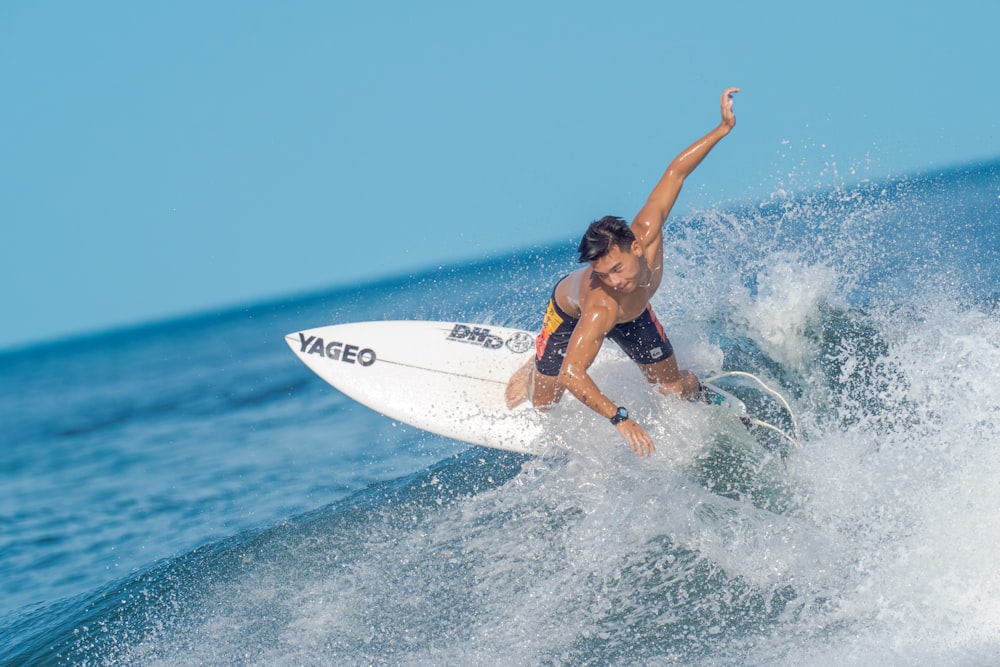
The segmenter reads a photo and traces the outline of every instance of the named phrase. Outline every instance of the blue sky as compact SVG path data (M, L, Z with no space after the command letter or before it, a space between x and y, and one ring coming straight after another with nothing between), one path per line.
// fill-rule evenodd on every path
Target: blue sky
M1000 87L995 85L997 4L985 2L663 2L435 2L302 0L289 2L29 2L0 3L0 179L1 348L395 275L559 241L574 243L588 221L606 214L633 216L673 155L718 123L718 96L726 86L738 85L737 127L690 179L674 213L764 199L781 187L810 187L889 175L924 173L1000 156Z

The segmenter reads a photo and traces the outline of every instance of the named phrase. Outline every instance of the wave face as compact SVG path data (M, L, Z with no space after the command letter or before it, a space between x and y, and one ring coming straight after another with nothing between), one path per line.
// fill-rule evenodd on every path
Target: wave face
M322 384L288 354L283 333L332 322L377 319L451 319L536 329L553 281L576 266L570 244L298 299L19 350L0 357L1 416L10 444L0 456L3 547L0 551L0 663L17 665L582 664L787 665L904 664L995 664L1000 658L1000 574L993 555L1000 536L1000 458L994 454L1000 428L1000 288L1000 163L946 173L810 193L778 193L753 207L705 211L670 223L665 239L666 279L653 303L684 365L702 374L725 370L753 371L788 397L803 435L798 448L767 432L749 432L716 408L655 398L627 360L611 349L593 369L599 383L648 425L659 448L655 457L639 461L601 420L570 403L553 410L549 453L534 458L470 447L387 421ZM788 430L793 424L775 402L738 378L724 381L757 414Z

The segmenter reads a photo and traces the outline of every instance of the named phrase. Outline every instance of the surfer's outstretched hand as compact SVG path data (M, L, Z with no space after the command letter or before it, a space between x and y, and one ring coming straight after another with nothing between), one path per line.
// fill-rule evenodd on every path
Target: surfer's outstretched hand
M735 126L736 122L735 114L733 110L733 95L741 91L736 87L732 87L726 89L721 96L720 102L722 119L721 124L730 130Z
M634 452L643 458L652 454L655 450L652 440L646 430L638 423L630 419L626 419L615 426L619 432L626 440Z

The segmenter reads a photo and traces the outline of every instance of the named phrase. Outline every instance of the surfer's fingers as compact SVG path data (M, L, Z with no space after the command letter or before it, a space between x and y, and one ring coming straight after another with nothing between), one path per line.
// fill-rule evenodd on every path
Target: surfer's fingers
M639 438L631 424L629 426L623 429L619 429L633 453L642 456L642 450L640 438Z
M637 435L637 454L643 459L651 454L652 443L650 438L643 428L639 432Z
M644 458L652 454L655 449L651 438L646 430L639 424L633 423L627 435L627 439L633 452L642 458Z

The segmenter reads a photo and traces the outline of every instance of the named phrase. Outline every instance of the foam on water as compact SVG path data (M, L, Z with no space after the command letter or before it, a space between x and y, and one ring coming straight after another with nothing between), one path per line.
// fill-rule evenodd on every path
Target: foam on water
M254 664L299 664L326 658L401 664L451 663L508 664L659 661L693 664L911 664L942 659L973 662L996 649L999 574L991 564L1000 523L997 518L996 399L989 375L1000 354L995 317L934 297L921 314L879 310L864 316L865 332L884 340L874 370L892 374L885 385L855 376L857 365L837 365L842 392L796 402L807 434L803 448L784 461L708 406L642 400L641 380L625 385L626 394L651 421L656 410L661 456L640 462L581 413L568 415L575 426L554 435L575 452L521 461L469 455L410 481L407 491L367 500L347 514L332 510L300 528L282 527L263 540L263 555L244 545L227 557L239 563L170 620L177 625L127 648L145 664L193 664L225 660L242 650ZM785 346L817 345L815 328L805 325ZM469 469L485 476L482 490L469 493ZM821 328L837 320L813 311L806 320Z

